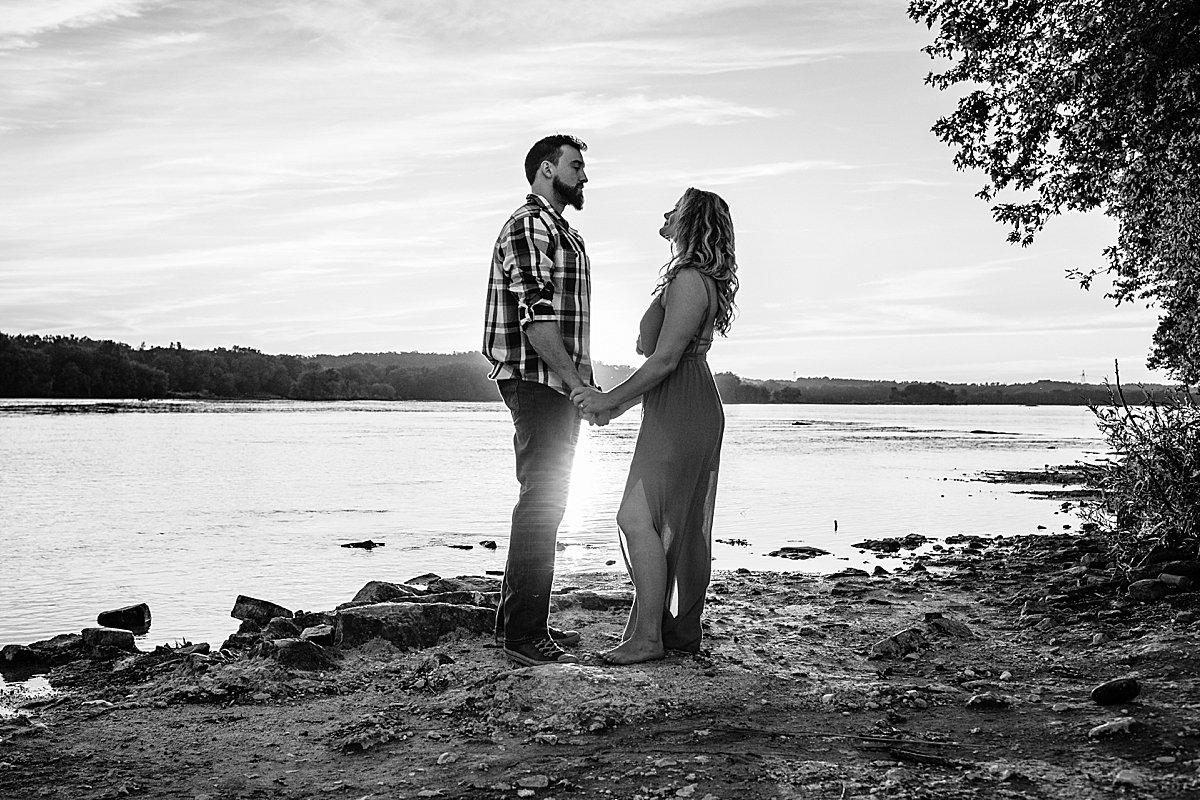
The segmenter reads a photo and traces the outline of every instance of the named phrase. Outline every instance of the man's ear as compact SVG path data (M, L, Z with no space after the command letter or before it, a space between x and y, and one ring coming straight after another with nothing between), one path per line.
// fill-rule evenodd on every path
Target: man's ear
M552 178L554 165L547 160L541 163L541 168L543 176L547 178Z

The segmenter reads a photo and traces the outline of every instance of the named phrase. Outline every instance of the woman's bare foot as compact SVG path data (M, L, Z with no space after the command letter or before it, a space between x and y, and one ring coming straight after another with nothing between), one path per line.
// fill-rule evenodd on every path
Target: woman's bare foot
M629 639L613 649L599 654L599 658L608 664L617 665L628 665L663 659L666 654L661 642L651 642L635 639Z

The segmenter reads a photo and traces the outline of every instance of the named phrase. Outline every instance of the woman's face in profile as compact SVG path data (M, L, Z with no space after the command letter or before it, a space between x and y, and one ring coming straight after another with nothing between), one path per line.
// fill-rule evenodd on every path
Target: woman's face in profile
M661 237L670 241L674 240L676 228L676 222L679 210L684 198L681 197L676 203L674 208L664 214L664 222L658 233Z

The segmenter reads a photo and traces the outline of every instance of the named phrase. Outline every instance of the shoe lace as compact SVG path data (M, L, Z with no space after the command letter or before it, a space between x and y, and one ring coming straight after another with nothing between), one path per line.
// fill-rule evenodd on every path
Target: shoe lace
M540 654L548 658L556 658L565 652L554 642L552 638L548 637L544 639L535 641L533 644Z

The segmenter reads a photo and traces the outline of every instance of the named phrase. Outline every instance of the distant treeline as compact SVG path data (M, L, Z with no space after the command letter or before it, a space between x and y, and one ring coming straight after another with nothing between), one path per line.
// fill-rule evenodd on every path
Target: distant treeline
M248 348L190 350L175 342L167 347L134 348L122 343L64 336L0 335L0 397L47 398L155 398L178 397L246 399L497 401L495 384L487 378L487 364L480 353L435 354L400 352L310 356L270 355ZM743 379L732 373L720 373L715 378L725 403L930 404L1031 404L1076 405L1107 402L1110 394L1105 386L1045 381L1017 385L925 383L818 378L804 378L788 381ZM597 364L597 381L604 387L612 387L630 374L632 368ZM1139 387L1126 388L1126 399L1140 403L1146 395Z

